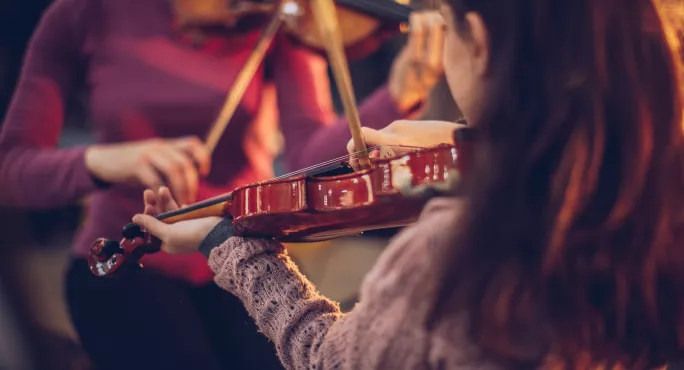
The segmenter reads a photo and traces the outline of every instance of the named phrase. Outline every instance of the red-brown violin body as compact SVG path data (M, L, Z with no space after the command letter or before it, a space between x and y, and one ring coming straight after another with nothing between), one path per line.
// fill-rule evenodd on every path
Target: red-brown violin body
M251 236L269 236L285 242L300 242L324 240L346 235L357 234L364 230L403 226L415 221L424 203L420 196L407 196L401 192L413 188L446 183L450 176L456 176L458 154L454 147L444 146L394 158L375 161L371 169L341 175L317 177L303 176L259 183L238 188L233 193L232 201L226 204L225 214L234 217L233 229L238 235Z
M429 196L429 191L453 190L468 160L468 151L451 145L443 145L438 147L386 158L373 160L371 169L340 174L320 173L271 180L239 187L229 194L195 204L177 211L158 216L164 222L170 223L210 216L232 217L235 235L273 238L285 242L301 242L316 241L357 234L369 230L405 226L416 220ZM94 274L102 276L110 274L126 263L136 263L143 254L158 251L160 242L147 233L129 225L124 232L124 237L120 243L100 239L94 243L89 258L90 269Z

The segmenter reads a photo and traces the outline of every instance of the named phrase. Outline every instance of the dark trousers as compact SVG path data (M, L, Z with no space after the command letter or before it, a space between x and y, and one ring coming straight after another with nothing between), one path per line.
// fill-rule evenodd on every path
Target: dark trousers
M96 277L89 270L85 259L73 260L67 275L66 293L70 314L83 346L97 369L136 370L157 370L283 369L275 353L275 346L262 334L257 332L257 327L237 298L213 284L200 287L192 286L184 282L167 278L148 270L134 269L124 271L113 277Z

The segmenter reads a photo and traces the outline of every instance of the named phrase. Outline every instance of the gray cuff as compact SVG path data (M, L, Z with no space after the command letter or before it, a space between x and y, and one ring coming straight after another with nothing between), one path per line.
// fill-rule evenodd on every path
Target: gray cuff
M219 222L206 237L203 241L198 250L208 259L213 249L219 246L232 236L233 236L232 221L234 220L227 218Z

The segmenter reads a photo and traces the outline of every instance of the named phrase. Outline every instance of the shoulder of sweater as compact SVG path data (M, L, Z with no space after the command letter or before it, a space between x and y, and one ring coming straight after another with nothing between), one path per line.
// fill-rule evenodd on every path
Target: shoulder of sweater
M424 207L419 218L415 223L404 230L406 237L414 243L418 242L427 244L442 243L438 240L445 240L450 238L455 225L458 221L462 214L463 203L463 199L458 197L438 197L430 200Z
M459 215L462 207L463 199L456 197L438 197L430 200L424 207L419 220L427 218L442 217L446 217L450 219L453 219Z
M454 226L460 216L462 200L456 198L434 198L426 204L417 222L401 231L398 235L393 238L372 269L367 275L363 286L369 289L372 285L376 288L394 286L399 275L428 276L435 258L440 254L436 250L450 242Z
M455 197L438 197L430 200L424 207L418 220L413 224L407 227L393 239L391 240L388 250L406 250L405 245L413 246L418 245L421 254L427 251L420 246L428 247L428 244L433 244L435 239L446 239L450 236L454 226L458 220L461 214L462 204L463 200ZM416 249L415 246L410 249Z

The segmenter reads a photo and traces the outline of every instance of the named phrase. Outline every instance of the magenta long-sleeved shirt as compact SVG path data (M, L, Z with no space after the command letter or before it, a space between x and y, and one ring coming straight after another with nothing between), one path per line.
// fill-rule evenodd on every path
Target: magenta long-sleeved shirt
M84 164L84 147L58 149L57 145L64 121L66 100L75 90L85 88L97 143L112 143L160 137L204 136L218 113L233 81L258 39L258 32L245 37L213 40L201 48L184 42L174 29L171 2L167 0L56 0L45 13L29 45L23 70L0 135L0 204L35 209L43 209L70 204L89 195L87 220L78 233L74 246L75 256L84 256L94 239L101 237L118 239L122 228L142 206L142 189L129 185L119 184L103 189L97 187ZM199 200L232 190L236 185L271 178L274 154L271 139L278 120L286 143L285 157L290 168L297 169L343 155L349 135L347 121L336 117L332 105L325 59L280 38L268 55L277 102L267 98L263 66L250 85L241 104L213 155L212 173L200 183ZM200 283L210 281L212 275L201 255L174 256L158 253L143 260L145 266ZM382 127L402 116L385 87L375 92L360 107L361 121L369 127Z

